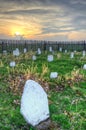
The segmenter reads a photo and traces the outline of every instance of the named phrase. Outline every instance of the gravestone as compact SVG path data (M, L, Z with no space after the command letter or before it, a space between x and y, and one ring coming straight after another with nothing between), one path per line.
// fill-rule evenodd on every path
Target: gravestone
M74 52L71 52L70 57L70 58L74 58Z
M65 53L67 53L67 50L65 50Z
M11 61L10 63L10 67L15 67L16 64L15 61Z
M83 57L85 57L86 53L84 50L82 53Z
M40 123L48 119L49 117L49 113L48 100L47 95L41 86L41 85L36 82L32 80L27 80L25 84L24 89L21 100L21 107L20 111L27 123L33 126L37 126Z
M13 49L13 55L15 56L19 56L20 54L19 49L17 47L14 51Z
M50 53L51 52L53 51L51 45L49 48Z
M58 74L57 72L51 72L50 74L50 78L57 78Z
M42 49L38 48L37 53L39 56L41 54L41 50Z
M36 56L34 54L32 57L33 62L35 59L36 61Z
M50 62L54 60L54 59L53 55L48 55L47 57L47 61Z
M59 51L62 52L62 48L60 46Z
M24 47L24 53L28 52L27 51L26 47L25 49Z
M84 64L83 66L83 70L84 68L86 71L86 64Z

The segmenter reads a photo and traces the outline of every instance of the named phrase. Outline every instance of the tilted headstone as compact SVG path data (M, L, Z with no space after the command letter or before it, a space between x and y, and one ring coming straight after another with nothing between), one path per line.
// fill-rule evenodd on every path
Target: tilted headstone
M48 100L47 95L41 86L41 85L36 82L32 80L27 80L25 84L24 89L21 100L21 107L20 111L23 116L27 122L27 123L33 125L31 126L35 126L37 125L43 121L44 121L49 118L50 115L49 114Z
M36 60L36 56L34 54L32 57L32 60Z
M86 64L84 64L83 66L83 70L84 68L86 71Z
M57 78L58 74L57 72L51 72L50 74L50 78Z
M74 58L74 52L71 52L70 57L70 58Z
M11 61L10 63L10 67L15 67L16 64L15 61Z
M54 59L53 55L48 55L47 57L47 61L50 62L54 60Z

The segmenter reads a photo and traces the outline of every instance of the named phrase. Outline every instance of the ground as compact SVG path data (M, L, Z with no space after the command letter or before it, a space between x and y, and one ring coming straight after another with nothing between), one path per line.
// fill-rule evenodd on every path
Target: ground
M86 109L85 111L86 105L86 70L83 70L83 65L86 64L86 56L82 58L82 52L76 52L74 57L72 60L70 57L70 52L66 53L62 52L54 52L54 61L50 62L47 61L47 55L52 53L48 52L44 52L43 51L41 55L38 55L34 52L29 52L25 54L20 54L20 56L16 57L11 54L7 54L7 55L0 54L0 106L0 129L3 130L26 130L31 129L29 130L34 130L34 128L28 125L20 113L20 105L21 97L25 82L28 79L32 79L40 83L48 95L50 114L50 118L52 123L51 130L58 130L56 129L63 130L86 130ZM50 72L58 72L58 77L54 79L50 79ZM14 61L16 62L16 66L12 68L12 67L9 66L10 61ZM34 55L34 53L37 57L37 61L32 61L32 55Z

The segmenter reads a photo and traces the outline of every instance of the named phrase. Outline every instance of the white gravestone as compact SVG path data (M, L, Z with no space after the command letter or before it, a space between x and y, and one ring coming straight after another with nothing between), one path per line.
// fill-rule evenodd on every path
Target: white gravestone
M83 69L85 69L86 71L86 64L84 64Z
M15 61L11 61L10 63L10 67L15 67L16 64Z
M74 58L74 52L71 52L70 57L70 58Z
M26 47L25 49L24 47L24 53L28 52L27 51Z
M21 100L21 107L20 111L23 116L27 122L28 123L32 125L32 126L36 126L37 125L41 122L44 121L49 118L49 113L48 100L47 95L41 86L36 82L32 80L27 80L25 84L23 94Z
M62 48L60 46L59 51L62 52Z
M51 52L53 51L51 45L49 48L50 53Z
M42 49L38 48L37 53L38 54L40 55L41 54L41 50Z
M50 78L57 78L58 74L57 72L51 72L50 74Z
M82 53L83 57L85 57L86 53L84 50Z
M19 56L20 54L19 49L17 47L14 51L13 49L13 55L15 56Z
M67 53L67 50L65 50L65 53Z
M33 62L35 59L36 61L36 56L34 54L32 57Z
M53 55L48 55L47 59L49 63L50 62L54 60Z

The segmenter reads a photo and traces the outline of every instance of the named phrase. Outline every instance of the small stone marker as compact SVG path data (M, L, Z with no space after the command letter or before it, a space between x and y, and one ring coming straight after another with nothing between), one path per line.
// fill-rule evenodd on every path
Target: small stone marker
M32 80L27 80L25 84L23 94L21 100L21 107L20 111L23 116L27 122L29 124L33 126L36 126L43 121L47 120L49 117L49 113L48 100L47 95L41 86L36 82Z
M49 48L50 53L51 52L53 51L51 45Z
M67 53L67 50L65 50L65 53Z
M70 58L74 58L74 52L71 52L70 57Z
M26 47L25 49L24 47L24 53L28 52L27 51Z
M84 64L83 69L85 69L86 71L86 64Z
M17 47L14 51L13 49L13 55L15 56L19 56L20 54L19 49Z
M59 51L62 52L62 48L60 46Z
M15 67L16 64L15 61L11 61L10 63L10 67Z
M57 72L51 72L50 74L50 78L57 78L58 74Z
M86 53L84 50L82 53L83 57L85 57Z
M41 50L42 49L38 48L37 53L39 56L41 54Z
M48 55L47 58L48 62L50 62L54 60L53 55Z
M35 59L36 61L36 56L34 54L32 57L33 62Z

